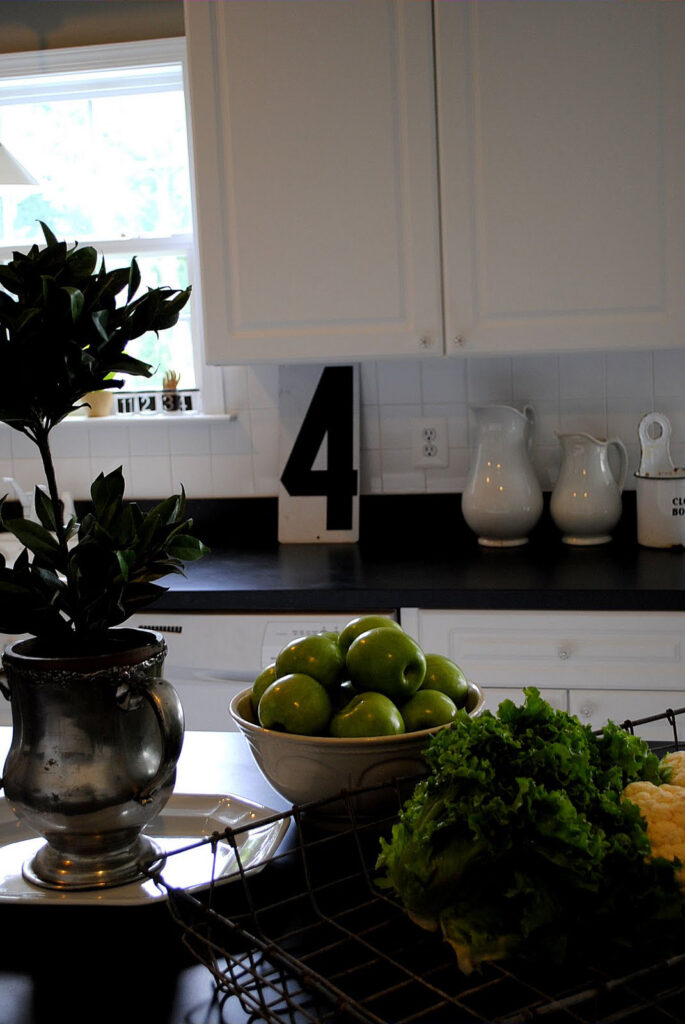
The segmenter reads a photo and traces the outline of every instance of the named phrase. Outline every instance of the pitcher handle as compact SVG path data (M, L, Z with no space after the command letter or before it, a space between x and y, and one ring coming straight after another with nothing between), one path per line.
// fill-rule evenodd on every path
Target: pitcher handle
M526 430L526 443L528 454L531 451L533 442L536 417L536 412L534 406L530 404L526 404L523 408L523 415L527 421Z
M627 474L628 462L628 457L627 450L623 442L618 438L614 438L607 441L607 446L615 448L619 456L619 468L616 480L619 492L622 492Z
M141 804L149 803L159 788L167 781L171 772L175 767L182 749L184 733L184 717L179 697L171 685L161 678L156 678L151 686L143 685L135 689L135 694L142 696L152 709L158 725L162 742L162 753L158 768L153 778L134 795L134 799ZM127 710L126 703L119 703L123 710ZM130 706L132 710L136 705L135 701Z

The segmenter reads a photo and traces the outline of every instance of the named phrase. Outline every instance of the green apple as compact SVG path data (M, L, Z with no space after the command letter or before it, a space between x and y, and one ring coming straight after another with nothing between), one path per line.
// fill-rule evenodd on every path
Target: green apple
M426 672L421 688L439 691L447 695L459 708L465 705L468 692L468 683L465 675L461 668L453 661L444 655L430 653L425 655L426 661Z
M325 688L313 677L300 673L292 673L276 679L262 694L258 710L259 724L265 728L306 735L325 735L333 710L331 700Z
M277 678L294 673L302 673L313 677L327 689L334 690L343 679L345 665L344 658L336 639L329 634L323 633L303 636L295 639L282 648L276 657L275 670Z
M453 721L457 714L457 708L454 702L445 693L435 690L420 688L400 709L406 731L411 732L441 726Z
M405 726L401 715L396 705L381 692L365 692L358 694L343 708L332 716L329 728L330 735L339 738L385 736L405 733Z
M399 705L403 703L419 689L425 675L426 667L425 657L419 645L403 630L394 626L385 626L370 629L355 638L347 651L346 660L349 677L356 688L360 691L374 690L384 694Z
M253 682L250 694L250 702L255 719L257 719L259 702L263 693L268 686L276 680L275 667L275 662L272 662L262 670Z
M371 614L356 617L349 621L340 632L338 642L341 650L345 655L351 644L356 637L372 628L385 627L393 627L401 629L399 624L386 616L378 614Z

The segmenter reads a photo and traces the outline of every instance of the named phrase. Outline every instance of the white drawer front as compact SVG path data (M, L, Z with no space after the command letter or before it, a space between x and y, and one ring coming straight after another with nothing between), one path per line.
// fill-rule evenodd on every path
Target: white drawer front
M540 688L650 690L678 690L685 686L685 615L678 613L511 612L427 611L411 609L402 612L401 620L426 651L442 652L453 658L473 680L485 687L536 686Z
M594 693L571 691L569 695L569 710L585 724L589 724L594 728L601 728L609 719L620 725L629 718L633 720L661 714L668 709L676 710L685 707L685 685L681 691L658 691L652 690L641 692L630 690L616 690ZM673 728L665 720L654 723L648 723L635 729L636 733L647 739L662 740L673 740ZM685 741L685 715L677 717L678 737Z

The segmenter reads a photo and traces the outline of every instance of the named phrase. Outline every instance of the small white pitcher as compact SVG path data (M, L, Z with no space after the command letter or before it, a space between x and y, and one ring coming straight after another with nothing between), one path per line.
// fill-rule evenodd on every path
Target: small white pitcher
M553 521L562 532L563 543L575 545L596 545L611 541L611 531L619 520L622 512L622 492L626 475L628 460L626 448L618 438L602 440L585 433L556 434L564 452L560 473L551 497L550 510ZM609 460L609 452L612 448L617 452L620 462L615 476Z

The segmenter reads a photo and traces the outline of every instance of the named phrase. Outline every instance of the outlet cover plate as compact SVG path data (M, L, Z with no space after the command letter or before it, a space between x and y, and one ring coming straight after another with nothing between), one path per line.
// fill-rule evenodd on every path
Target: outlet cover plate
M425 417L423 418L412 418L411 423L412 453L412 464L414 468L448 467L449 457L447 435L447 422L445 417Z

